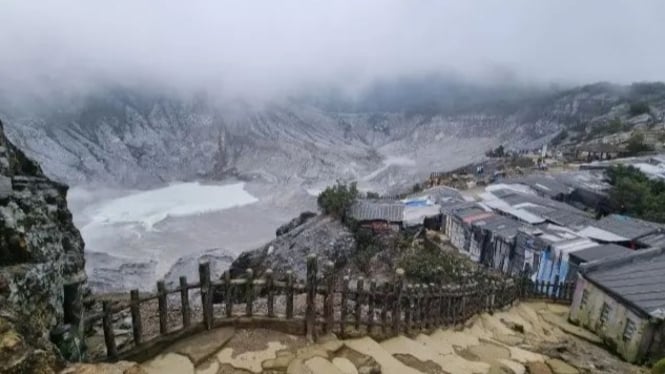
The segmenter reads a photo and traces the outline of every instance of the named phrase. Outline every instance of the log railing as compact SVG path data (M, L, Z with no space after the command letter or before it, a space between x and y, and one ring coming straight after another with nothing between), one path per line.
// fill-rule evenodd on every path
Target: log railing
M253 270L247 270L244 277L232 279L228 271L218 280L212 280L208 263L199 263L199 283L189 283L186 277L180 277L178 287L169 290L163 281L157 283L157 294L141 297L138 290L131 290L129 302L115 307L108 301L103 302L102 312L86 318L86 325L102 325L108 360L127 359L141 360L152 356L171 343L186 336L221 326L264 327L307 336L315 340L320 334L335 333L340 337L368 335L380 338L404 333L410 334L463 323L476 314L493 311L509 306L518 299L541 298L566 303L572 299L573 284L567 282L545 283L521 279L508 278L498 281L471 282L459 285L435 284L407 284L402 270L398 268L392 281L380 283L373 279L366 280L362 277L352 280L348 277L338 278L332 263L325 264L319 272L316 256L307 258L307 277L305 282L297 282L290 271L278 281L270 269L260 278L255 278ZM117 314L128 312L131 319L131 337L118 346L113 322ZM158 330L148 335L144 327L146 318L158 319ZM156 310L141 310L146 306L156 306Z

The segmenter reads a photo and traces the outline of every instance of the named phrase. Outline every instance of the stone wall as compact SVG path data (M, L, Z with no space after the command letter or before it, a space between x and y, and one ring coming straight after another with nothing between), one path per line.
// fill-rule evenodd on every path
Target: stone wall
M29 159L6 138L0 121L0 339L0 372L32 372L37 370L32 362L36 352L44 358L37 364L56 368L64 357L80 356L80 346L76 345L76 352L64 352L62 356L50 341L53 330L67 331L66 336L79 336L82 318L82 296L86 281L83 252L84 244L80 234L74 225L66 201L67 186L53 181L46 177L37 163Z

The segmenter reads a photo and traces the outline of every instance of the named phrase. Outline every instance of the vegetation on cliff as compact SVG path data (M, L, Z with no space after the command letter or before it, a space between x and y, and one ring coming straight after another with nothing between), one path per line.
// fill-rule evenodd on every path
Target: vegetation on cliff
M638 169L632 166L616 165L607 170L606 174L609 182L612 186L610 193L610 200L615 209L624 214L651 221L665 223L665 181L650 179Z
M353 203L358 195L358 191L356 183L354 182L348 185L339 181L333 186L328 187L317 197L317 202L322 211L326 214L339 218L343 218L346 211Z

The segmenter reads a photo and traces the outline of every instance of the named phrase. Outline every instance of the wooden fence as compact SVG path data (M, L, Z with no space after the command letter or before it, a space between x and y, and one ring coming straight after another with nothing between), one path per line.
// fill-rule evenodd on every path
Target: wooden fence
M316 257L307 258L307 280L298 283L289 271L282 280L273 279L273 272L269 270L259 279L255 279L253 271L249 269L243 278L232 279L227 271L220 280L212 280L208 263L199 263L199 282L190 284L185 277L180 277L179 288L167 289L163 281L157 282L157 294L141 297L138 290L130 290L130 302L115 307L108 301L103 302L102 312L86 319L86 325L102 324L107 360L127 359L142 360L153 356L175 341L200 332L223 326L270 328L315 339L321 334L334 333L341 337L367 335L381 338L404 333L408 334L462 323L478 313L493 311L510 305L518 299L541 298L567 303L572 299L573 285L569 283L533 283L528 280L507 278L501 281L486 281L461 285L429 284L406 284L403 270L398 269L393 280L379 284L374 280L337 278L332 263L328 263L319 271ZM128 313L131 317L131 337L119 347L115 334L114 321L119 313ZM148 336L144 333L143 320L158 317L159 332ZM147 313L141 309L147 304L155 304L156 299L156 311ZM196 299L194 308L189 304ZM194 321L194 309L198 315ZM174 309L178 318L173 318Z

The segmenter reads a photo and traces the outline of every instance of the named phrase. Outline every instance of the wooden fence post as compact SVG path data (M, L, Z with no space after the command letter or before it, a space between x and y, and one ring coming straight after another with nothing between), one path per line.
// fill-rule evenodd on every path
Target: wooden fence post
M463 325L466 321L466 312L467 306L466 308L467 294L467 290L466 286L463 286L462 289L460 304L462 321Z
M231 276L230 271L224 271L224 292L225 310L225 314L227 318L231 318L233 314L233 301Z
M247 317L253 317L254 290L254 273L252 269L248 268L246 271L246 313L245 313Z
M558 299L559 282L560 280L559 276L557 275L555 278L552 289L552 294L550 295L552 300L555 301Z
M422 309L421 288L421 284L414 284L413 293L414 297L413 318L413 325L414 329L419 330L422 328Z
M397 268L395 276L394 291L393 310L392 314L393 330L394 335L398 335L400 333L401 327L400 325L402 321L402 297L404 277L405 272L402 268Z
M430 305L429 319L430 323L430 329L437 326L438 318L438 294L436 290L436 285L433 283L429 283Z
M286 298L286 319L293 319L294 291L294 278L292 269L286 272L287 279Z
M376 291L376 279L371 279L370 283L370 287L368 301L368 311L367 330L368 334L371 334L374 323L375 315Z
M446 323L445 314L446 316L446 304L445 299L444 286L442 285L438 285L437 289L438 297L438 308L439 306L438 313L437 324L439 327L445 325Z
M135 345L140 345L142 342L142 325L140 308L139 297L139 293L138 289L134 289L130 291L130 306L132 322L133 337Z
M324 332L329 333L333 331L334 325L334 296L335 278L335 274L334 263L330 261L326 263L325 273L326 281L326 293L324 303Z
M315 302L317 286L317 259L314 254L310 254L307 259L307 282L306 287L307 291L306 302L306 314L305 318L306 336L311 340L316 339L316 309Z
M355 322L354 329L359 332L362 318L362 304L364 300L364 294L365 296L364 287L364 277L358 277L356 284L356 293L355 312L354 310L355 318Z
M491 314L493 314L495 309L495 302L497 294L497 290L496 283L495 281L490 281L489 291L484 299L485 308Z
M406 333L410 333L412 329L413 303L413 287L410 283L406 287L406 295L405 300L406 298L405 319L405 329Z
M389 286L388 282L384 282L382 286L382 299L381 297L382 302L381 317L381 328L382 334L386 335L388 328L388 320L387 316L388 310L390 306L390 297Z
M160 334L164 335L168 333L167 315L168 311L167 302L167 295L164 280L157 281L158 301L159 324Z
M342 282L341 296L340 315L340 336L343 338L345 335L346 325L348 312L348 308L347 303L349 291L349 284L350 280L348 276L344 276Z
M431 326L431 309L432 305L431 288L429 284L424 284L422 289L424 296L424 300L425 304L424 309L424 317L423 315L424 327L425 329L429 329Z
M457 323L459 323L461 315L460 314L462 310L462 295L461 286L455 285L453 288L453 296L451 312L452 312L453 326L457 326Z
M115 340L115 336L112 324L112 313L111 302L107 300L102 302L103 310L103 328L105 343L107 351L107 356L110 361L115 361L118 355L117 348Z
M186 276L180 276L179 279L180 290L181 300L181 309L183 328L189 327L191 323L191 311L189 301L189 293L188 284Z
M274 298L273 275L273 270L268 268L265 272L265 285L267 293L267 315L270 319L275 316L274 311Z
M204 324L209 331L212 327L212 307L210 289L211 291L210 271L210 267L209 262L203 262L199 264L199 268L200 288L202 303L203 320Z

